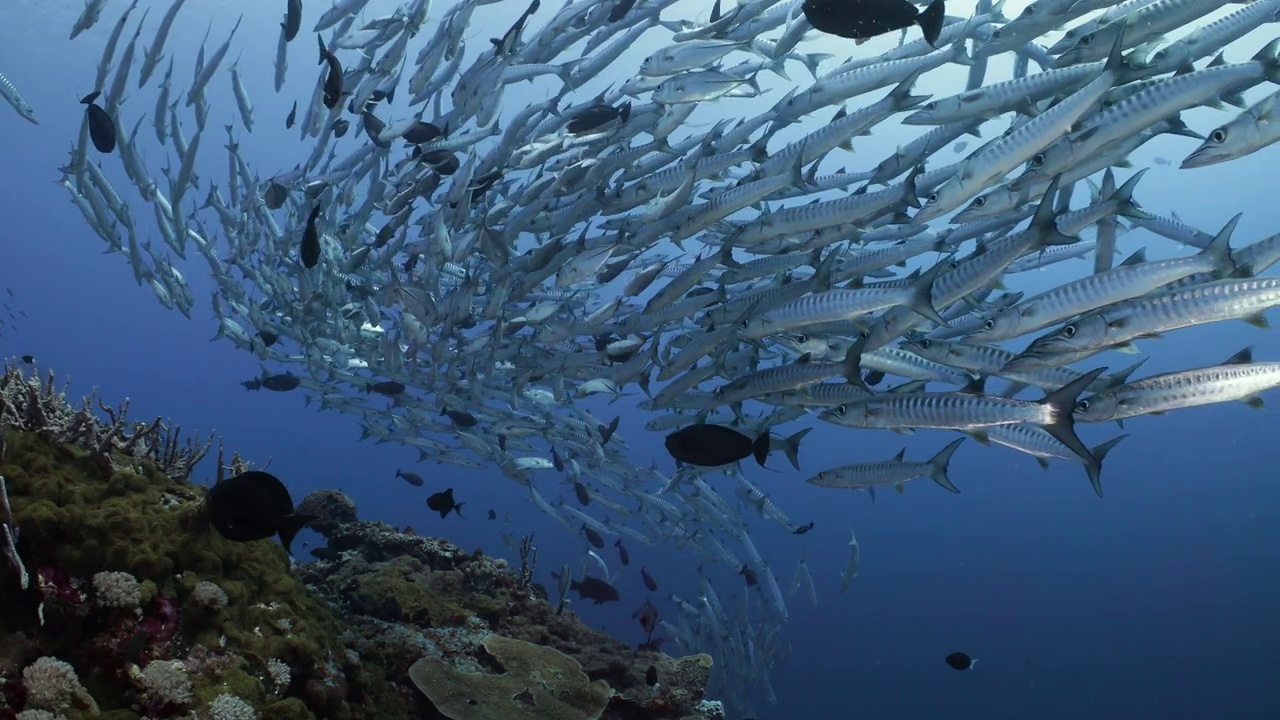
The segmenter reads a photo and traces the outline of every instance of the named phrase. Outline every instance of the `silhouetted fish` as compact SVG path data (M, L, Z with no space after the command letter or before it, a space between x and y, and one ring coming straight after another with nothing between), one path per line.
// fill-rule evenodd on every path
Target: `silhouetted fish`
M945 661L951 667L957 670L970 670L976 661L966 654L962 652L955 652L946 656Z
M285 203L288 197L288 188L281 184L274 181L269 181L266 189L263 194L263 198L264 202L269 209L274 210L281 208Z
M453 500L453 488L449 488L443 491L433 494L427 500L427 504L429 508L439 513L442 519L447 517L450 512L455 512L460 517L462 517L460 510L464 503L457 503Z
M793 534L798 535L802 535L812 530L815 522L811 521L807 524L798 527L793 530Z
M615 547L619 550L620 561L623 566L629 566L629 553L623 544L620 538L615 543Z
M290 129L294 126L296 119L297 105L297 101L294 101L293 105L286 118L286 129Z
M650 574L649 575L643 565L640 570L643 583L648 590L652 592L657 592L657 584Z
M770 443L767 430L754 440L733 428L712 424L701 423L688 426L667 436L665 440L665 446L670 455L679 462L706 467L716 467L736 462L753 455L759 465L764 466L768 455Z
M301 246L300 257L303 264L308 269L313 268L318 264L321 253L319 238L319 233L316 227L316 222L322 207L318 203L312 210L308 217L304 231Z
M599 549L604 547L604 541L599 533L584 524L582 527L584 534L592 546Z
M81 99L81 103L86 105L86 114L88 121L91 140L98 151L109 154L116 148L117 131L116 126L110 115L103 108L96 104L95 100L101 95L100 91L96 91Z
M589 505L590 499L587 489L582 483L574 481L574 489L575 495L580 504L584 506Z
M739 575L744 576L747 586L754 586L758 584L758 577L756 572L745 564L744 563L740 570Z
M575 580L570 584L570 589L579 593L579 599L590 598L596 605L620 600L620 595L614 587L604 580L587 575L580 581Z
M412 472L407 472L397 469L396 473L396 477L402 478L410 484L414 486L420 487L424 485L424 479L419 475Z
M801 8L812 26L822 32L861 41L919 24L927 41L935 47L943 25L945 13L944 0L935 0L922 12L906 0L805 0Z
M296 36L300 30L302 15L302 0L288 0L286 18L281 24L286 42L292 41Z
M260 471L249 471L218 483L208 490L205 501L211 524L225 538L239 543L267 538L278 534L286 550L291 553L291 544L298 531L315 517L297 514L287 489L275 475Z
M26 364L34 364L35 360L34 356L30 355L22 355L21 360Z
M404 384L397 381L379 381L381 382L366 384L366 393L371 392L375 392L383 395L392 396L402 394L406 388Z
M348 131L350 126L350 121L344 118L339 119L334 121L333 126L335 138L343 138Z

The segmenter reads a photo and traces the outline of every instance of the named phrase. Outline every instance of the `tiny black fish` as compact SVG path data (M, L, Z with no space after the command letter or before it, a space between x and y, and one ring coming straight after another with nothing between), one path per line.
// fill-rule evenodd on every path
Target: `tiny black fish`
M442 408L440 415L447 415L454 425L461 427L468 428L476 426L478 422L477 418L471 414L465 411L451 410L447 406Z
M955 652L946 656L945 661L949 666L957 670L967 670L971 669L976 661L966 654L962 652Z
M318 203L310 212L303 234L300 257L303 264L308 269L313 268L318 264L321 253L321 247L316 222L322 207Z
M261 377L242 383L247 389L254 390L261 388L277 392L286 392L298 388L302 379L287 372L283 374L271 375L264 370Z
M462 517L460 510L464 503L455 503L453 496L453 489L449 488L444 491L433 494L427 500L427 504L429 508L439 513L442 519L447 517L450 512L455 512L460 517Z
M814 522L810 521L808 524L800 526L793 530L793 534L798 535L802 535L812 530L814 526Z
M367 384L365 389L366 393L373 392L389 396L394 396L402 394L406 388L404 384L397 381L381 381L376 383Z
M312 520L315 516L297 514L287 488L273 475L260 471L249 471L213 485L206 493L206 505L212 525L226 539L239 542L245 542L267 538L278 534L286 550L291 553L291 544L298 531Z
M619 550L620 561L623 566L629 566L629 553L623 544L620 538L615 543L615 547Z
M337 107L340 103L342 95L343 79L343 69L340 62L335 55L328 51L321 36L317 35L319 50L319 64L328 64L328 69L324 82L323 99L324 105L331 110Z
M579 600L589 598L597 605L620 600L620 595L614 587L604 580L587 575L580 581L575 580L571 582L570 589L579 593Z
M488 511L488 519L491 520L496 520L497 518L496 510L492 509Z
M292 41L296 36L300 30L302 15L302 0L287 0L287 11L285 20L281 24L286 42Z
M22 355L21 360L26 364L34 364L35 360L34 356L30 355Z
M110 115L94 101L100 96L101 91L96 91L81 99L80 103L85 104L91 140L98 151L107 154L113 152L116 146L117 136L116 126Z
M906 0L805 0L801 7L810 24L822 32L860 41L909 27L914 24L920 25L927 43L935 47L942 29L945 16L944 0L935 0L922 12Z
M297 102L295 99L291 110L288 114L285 121L286 129L291 129L294 125L296 120Z
M269 209L274 210L281 208L285 203L288 197L288 187L274 181L269 181L263 195L264 202Z
M756 462L763 467L767 458L770 444L768 431L764 432L755 440L732 428L715 424L699 423L684 428L668 435L665 440L665 446L670 455L679 462L706 467L716 467L733 463L754 455Z
M756 586L758 583L758 577L756 572L745 564L744 564L740 570L739 575L744 576L747 586Z
M585 486L582 483L574 481L574 490L576 498L581 505L586 506L590 504L590 496Z
M553 446L551 452L553 467L558 471L563 472L565 467L563 460Z
M333 128L335 137L340 138L344 137L350 127L350 121L344 118L339 119L334 121Z
M658 674L656 665L650 665L647 669L645 675L646 683L651 686L657 685L658 681Z
M584 534L592 546L599 549L604 547L604 541L601 535L584 523L582 527Z
M647 573L647 570L642 566L640 571L644 585L650 592L657 592L657 585L651 575Z
M420 487L424 485L424 481L422 477L415 473L402 471L397 468L396 477L402 478L410 484L414 486Z

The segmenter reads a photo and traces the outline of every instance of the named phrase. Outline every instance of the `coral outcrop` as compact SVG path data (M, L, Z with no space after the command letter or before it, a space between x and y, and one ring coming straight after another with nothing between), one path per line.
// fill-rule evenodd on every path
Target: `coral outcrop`
M527 567L515 572L505 561L357 518L355 505L339 492L321 491L303 501L329 543L315 553L321 560L298 567L276 540L231 543L209 527L202 487L189 481L190 472L211 446L182 440L161 421L138 424L93 399L72 405L52 378L27 377L11 364L0 378L0 469L9 507L0 509L0 552L0 720L43 718L258 720L445 718L458 713L420 689L423 668L434 668L439 677L469 669L496 679L527 671L519 658L540 652L556 658L583 698L582 715L614 720L699 718L710 658L675 659L650 651L638 652L584 625L570 611L558 616ZM225 463L218 452L217 477L249 469L238 456ZM549 701L532 686L513 700Z

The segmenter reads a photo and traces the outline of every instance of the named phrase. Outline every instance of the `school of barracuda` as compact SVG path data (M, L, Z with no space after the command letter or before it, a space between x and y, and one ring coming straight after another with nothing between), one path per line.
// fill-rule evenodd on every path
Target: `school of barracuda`
M298 167L268 178L238 151L236 127L225 127L226 177L198 160L212 101L224 97L248 133L255 118L239 69L272 61L250 47L220 76L237 32L201 48L193 81L184 89L164 45L184 0L174 0L148 38L133 0L111 28L94 85L119 134L116 154L94 157L87 119L61 181L87 222L165 306L189 314L196 300L178 267L194 248L213 273L218 336L264 360L308 371L299 384L322 407L360 416L364 436L416 447L424 460L498 469L566 530L686 548L734 572L751 568L761 579L735 608L723 605L704 574L695 599L672 596L663 632L682 649L711 652L717 661L712 691L738 716L752 715L748 687L774 700L768 672L789 653L779 629L789 610L777 576L746 530L755 514L798 534L805 531L736 467L682 468L673 475L629 461L624 436L639 429L593 417L578 400L642 390L652 432L703 422L731 424L753 436L767 431L797 470L802 429L782 427L809 416L850 428L949 428L1047 460L1079 462L1099 496L1103 458L1124 435L1089 449L1073 426L1239 399L1253 404L1280 381L1280 362L1254 362L1248 349L1218 365L1130 380L1138 365L1109 373L1092 357L1171 330L1234 318L1265 326L1264 311L1280 303L1280 279L1258 276L1280 258L1280 234L1231 248L1235 219L1213 234L1142 209L1132 196L1145 168L1120 181L1113 173L1135 149L1162 133L1202 139L1181 168L1197 168L1254 153L1280 140L1277 40L1245 50L1232 43L1279 17L1280 0L1036 0L1013 20L984 0L971 18L947 16L936 48L909 33L887 54L864 54L850 41L847 60L800 51L812 30L798 0L760 0L710 8L710 18L671 16L675 0L566 1L560 9L510 6L511 30L468 55L464 38L478 0L443 7L415 0L382 17L364 17L366 0L339 0L319 14L320 67L292 70L315 88L298 106ZM962 437L928 459L891 459L822 470L808 479L815 485L872 490L926 476L956 493L946 468ZM1004 276L1091 254L1094 273L1030 297L999 290ZM929 129L891 153L860 152L861 171L818 172L846 162L839 150L892 118ZM642 36L663 38L630 79L594 97L574 91L606 70ZM1136 227L1197 250L1185 257L1148 261L1142 249L1113 268L1116 237ZM968 66L967 89L936 100L911 92L919 76L946 65ZM504 109L504 88L546 75L563 89L545 101ZM760 96L764 70L786 83L771 111L742 119L731 109L736 98ZM120 169L147 203L164 246L142 241L138 207L108 181ZM274 62L276 92L286 84L286 44L298 34L302 3L288 0ZM1180 112L1202 106L1239 111L1204 137L1181 121ZM925 168L930 158L968 134L986 141L957 162ZM137 87L159 84L154 107L126 103L138 61ZM1012 52L1013 78L987 82L988 59ZM802 559L789 589L817 604L809 568ZM32 124L37 114L2 76L0 94ZM72 38L97 22L106 0L88 0ZM1093 190L1087 206L1071 209L1073 186L1086 179ZM842 590L858 572L859 547L853 536ZM687 122L699 106L712 108L718 123ZM787 145L773 136L791 124L807 130ZM999 394L982 391L989 376L1010 382ZM737 504L710 481L728 475ZM1030 385L1045 391L1042 401L1014 397ZM886 373L908 382L878 392ZM583 510L559 497L572 484ZM608 579L608 564L592 551L590 561ZM397 396L390 410L368 390ZM351 121L364 130L340 141Z

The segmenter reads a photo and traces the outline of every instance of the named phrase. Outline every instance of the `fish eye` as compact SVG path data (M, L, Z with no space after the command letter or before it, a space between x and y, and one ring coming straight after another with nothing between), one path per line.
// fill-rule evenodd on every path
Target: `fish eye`
M816 477L820 479L824 478L826 474L825 471L823 471L818 473Z
M1072 338L1076 333L1076 326L1073 324L1069 324L1063 328L1063 334L1068 338Z
M931 340L927 339L923 339L918 342L918 346L923 349L928 349L931 345Z
M950 269L957 269L960 263L958 259L953 259L949 264Z
M924 105L924 110L933 110L937 108L937 101L931 101Z
M1223 128L1218 128L1211 133L1210 138L1212 142L1220 144L1224 142L1227 138L1227 131Z
M980 196L973 201L973 206L976 208L981 208L985 206L986 202L985 196Z
M808 339L808 336L803 334L796 334L795 339L798 343L803 344L807 343Z
M930 195L927 200L927 204L935 204L938 200L938 193L935 192Z
M995 326L994 319L989 319L985 321L983 327L987 330L993 330Z
M1079 43L1084 46L1087 46L1091 44L1093 40L1093 34L1092 33L1084 35L1080 38Z
M846 413L847 409L846 405L842 404L835 409L835 414L842 416Z
M1081 400L1076 404L1076 409L1082 411L1088 411L1090 404L1088 400Z

